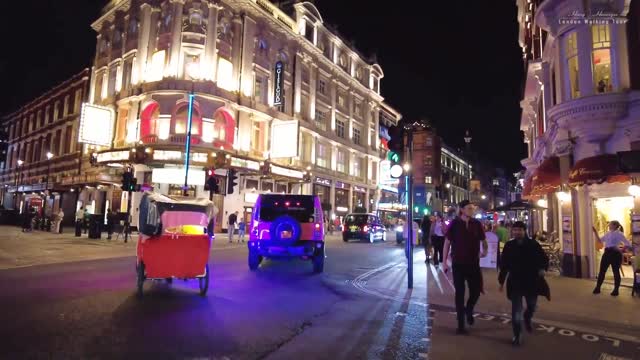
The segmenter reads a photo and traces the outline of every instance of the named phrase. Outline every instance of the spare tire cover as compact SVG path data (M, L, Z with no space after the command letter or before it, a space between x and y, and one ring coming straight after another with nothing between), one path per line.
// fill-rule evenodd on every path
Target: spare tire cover
M280 244L284 246L292 245L300 239L302 230L299 222L294 218L290 216L284 215L275 219L272 223L270 227L270 234L272 242ZM289 231L291 232L291 237L282 239L282 232Z

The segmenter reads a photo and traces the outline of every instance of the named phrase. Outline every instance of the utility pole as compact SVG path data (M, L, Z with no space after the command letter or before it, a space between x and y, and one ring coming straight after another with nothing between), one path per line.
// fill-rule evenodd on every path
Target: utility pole
M413 130L409 127L405 126L404 130L407 136L407 157L404 169L405 171L405 177L407 205L407 221L406 226L408 226L407 232L408 236L406 240L407 265L408 281L408 288L413 289L413 242L414 238L413 229L413 198L412 200L413 192L413 177L411 165L412 163L413 141Z
M194 96L194 84L192 81L192 89L189 95L188 110L188 119L187 134L185 156L185 178L183 190L183 196L189 196L188 188L189 190L188 183L188 177L190 158L190 150L191 140L192 126L193 106L195 94Z

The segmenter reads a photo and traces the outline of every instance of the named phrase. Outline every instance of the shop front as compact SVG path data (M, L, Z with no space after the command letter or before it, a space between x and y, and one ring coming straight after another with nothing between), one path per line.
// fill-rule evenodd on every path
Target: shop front
M342 223L345 216L350 212L349 203L350 199L349 196L350 185L336 180L335 187L335 204L336 208L335 210L336 218Z
M362 212L367 213L367 208L366 199L367 189L354 184L352 194L353 194L352 198L353 212Z
M314 180L312 194L319 197L324 213L325 218L330 219L332 211L331 202L331 190L332 180L320 177L315 177Z

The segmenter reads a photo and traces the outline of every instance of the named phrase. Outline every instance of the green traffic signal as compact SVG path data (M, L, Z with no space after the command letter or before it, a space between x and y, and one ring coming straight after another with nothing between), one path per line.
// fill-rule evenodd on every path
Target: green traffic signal
M387 156L390 161L398 163L400 160L399 154L393 151L389 151Z

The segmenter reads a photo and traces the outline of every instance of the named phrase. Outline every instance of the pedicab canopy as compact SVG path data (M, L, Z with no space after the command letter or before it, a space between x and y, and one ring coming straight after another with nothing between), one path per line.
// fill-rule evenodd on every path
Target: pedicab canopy
M140 206L139 223L139 230L143 235L150 236L160 235L164 232L170 234L201 234L209 232L213 229L213 221L215 214L215 208L213 202L207 199L197 199L185 197L169 196L153 192L145 192L142 198Z

